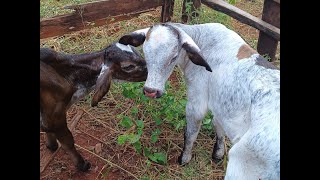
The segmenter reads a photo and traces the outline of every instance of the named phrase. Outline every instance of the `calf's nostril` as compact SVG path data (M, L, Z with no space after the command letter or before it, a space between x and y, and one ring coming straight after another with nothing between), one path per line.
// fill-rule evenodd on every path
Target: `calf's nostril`
M144 95L148 96L149 97L154 98L157 94L157 90L156 90L149 88L144 88L143 91Z

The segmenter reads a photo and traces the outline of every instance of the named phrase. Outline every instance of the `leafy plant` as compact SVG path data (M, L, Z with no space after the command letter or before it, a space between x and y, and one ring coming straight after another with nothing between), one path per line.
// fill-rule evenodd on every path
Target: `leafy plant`
M126 116L125 115L121 121L120 120L120 125L126 128L130 128L133 124L133 123L130 119L130 118Z
M236 0L228 0L228 3L234 5L236 4Z
M158 137L161 132L159 129L156 129L156 130L152 132L151 139L151 143L153 143L157 142L158 138Z
M160 164L167 164L167 159L165 154L163 153L155 153L153 154L152 154L148 156L151 160Z
M156 163L163 164L167 164L166 154L160 149L155 147L154 144L158 142L161 135L161 127L164 123L172 126L176 131L182 130L186 124L185 116L186 96L186 88L184 82L178 82L174 85L168 81L165 86L167 91L165 95L158 99L150 99L144 96L142 92L143 83L121 83L120 87L122 88L122 95L125 97L133 100L135 104L131 108L128 113L117 116L119 120L119 125L128 131L118 137L117 143L121 145L128 143L140 154L142 154L150 160ZM145 125L144 118L138 118L142 114L150 114L152 118L153 122L150 122L156 126L150 129L149 127L147 132L144 132ZM143 144L140 137L145 137L149 139L150 144ZM175 73L179 73L177 70Z

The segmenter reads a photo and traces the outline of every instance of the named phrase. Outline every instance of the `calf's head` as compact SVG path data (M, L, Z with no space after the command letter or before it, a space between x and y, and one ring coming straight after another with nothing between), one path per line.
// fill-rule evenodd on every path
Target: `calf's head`
M97 104L103 97L108 91L110 87L112 79L125 80L125 81L136 82L145 81L147 77L147 71L146 62L137 50L133 47L129 45L125 45L118 43L113 43L105 49L104 54L104 61L101 68L101 71L97 79L95 93L92 99L91 105L96 106Z
M131 33L120 38L119 43L126 45L129 44L134 46L138 46L143 44L143 50L148 70L148 76L143 90L145 95L152 98L157 98L161 97L165 89L165 83L169 77L173 70L175 65L180 61L182 61L186 58L191 61L195 64L200 66L204 66L207 70L211 72L211 68L201 55L199 47L195 43L190 36L186 34L183 30L172 26L168 24L160 24L154 26L150 28L142 29Z

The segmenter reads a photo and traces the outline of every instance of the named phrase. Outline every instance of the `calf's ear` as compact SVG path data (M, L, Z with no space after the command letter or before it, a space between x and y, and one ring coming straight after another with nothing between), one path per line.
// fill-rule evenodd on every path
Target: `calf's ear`
M144 29L138 30L131 33L123 36L119 39L119 43L126 45L128 45L128 44L136 47L139 46L144 43L145 39L146 39L146 35L148 31L151 28L146 28Z
M206 61L201 54L200 48L198 46L188 34L183 30L177 27L171 26L175 29L176 29L179 34L180 40L181 45L182 43L182 47L186 52L189 58L194 64L205 67L207 71L212 72L212 70L208 63Z
M194 64L205 67L207 71L212 72L212 70L208 63L205 61L203 57L200 53L200 51L197 51L197 49L191 45L187 43L184 43L182 46L183 49L185 49L189 58Z
M110 68L105 65L103 65L101 72L97 80L95 88L95 92L92 99L91 104L92 107L97 106L98 102L102 101L101 100L109 90L111 85L112 77L112 67Z

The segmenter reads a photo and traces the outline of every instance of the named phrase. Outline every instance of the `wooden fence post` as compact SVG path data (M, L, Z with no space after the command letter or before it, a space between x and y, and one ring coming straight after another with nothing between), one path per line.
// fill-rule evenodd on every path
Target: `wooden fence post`
M171 21L172 15L173 17L174 4L174 0L163 0L162 10L161 14L161 18L160 21L164 23L165 22Z
M280 29L280 0L265 0L264 3L262 18L263 21L270 23L270 24L275 26ZM258 52L263 55L266 54L270 56L272 62L275 60L275 56L278 44L278 40L275 39L271 37L264 33L265 32L259 31L259 36L257 48Z
M182 10L182 15L181 19L183 23L187 23L189 19L190 21L191 19L191 18L196 17L200 15L197 12L198 8L199 9L201 5L201 0L185 0L183 1ZM191 17L190 16L190 12L186 12L186 7L187 5L185 4L190 4L188 3L192 2L191 9Z

